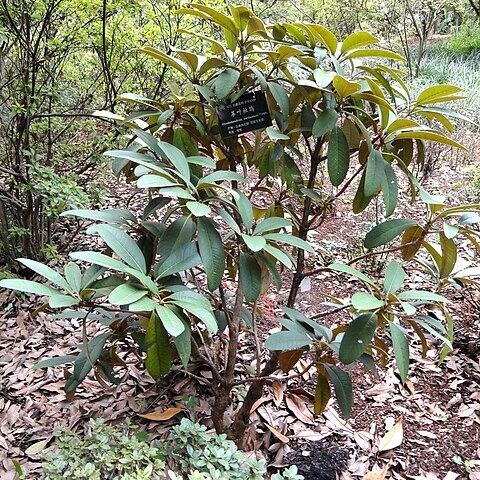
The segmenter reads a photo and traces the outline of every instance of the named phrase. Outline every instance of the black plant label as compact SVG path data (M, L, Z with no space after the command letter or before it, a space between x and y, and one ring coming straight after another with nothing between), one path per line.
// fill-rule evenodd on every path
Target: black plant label
M227 101L216 103L216 110L219 120L221 137L228 137L272 126L272 122L264 91L255 91L240 96L235 102L231 103Z

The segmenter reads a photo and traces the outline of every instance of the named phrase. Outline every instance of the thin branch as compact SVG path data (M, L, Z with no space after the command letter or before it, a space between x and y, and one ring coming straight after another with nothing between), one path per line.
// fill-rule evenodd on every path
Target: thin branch
M314 362L311 362L301 371L297 373L286 376L261 376L235 381L232 386L236 386L250 383L260 381L264 382L269 381L276 381L283 382L300 377L309 371L315 364Z

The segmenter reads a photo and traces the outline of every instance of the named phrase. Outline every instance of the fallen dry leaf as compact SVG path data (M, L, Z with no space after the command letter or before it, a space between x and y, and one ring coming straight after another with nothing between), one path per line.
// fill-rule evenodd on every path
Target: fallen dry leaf
M142 414L137 414L137 416L150 420L157 421L164 421L168 420L172 418L176 415L184 410L184 408L172 407L162 411L155 411L150 413Z
M44 450L46 446L50 440L50 436L49 438L43 440L35 443L31 445L25 450L25 454L29 456L35 456L37 455Z
M390 464L385 465L382 469L377 469L373 471L368 472L367 474L363 476L362 480L384 480L386 475L388 472Z
M267 423L265 422L264 421L265 426L280 440L285 443L288 443L289 441L289 437L286 436L281 433L273 427Z
M379 446L379 451L383 451L390 450L397 447L402 444L403 438L403 431L402 416L397 422L392 429L388 431L380 441Z
M313 414L311 412L307 407L302 399L296 395L292 394L287 394L285 397L287 406L292 413L301 421L306 424L313 424L314 422Z
M271 385L272 390L274 397L274 402L277 408L278 407L280 406L283 400L284 396L284 391L285 389L281 382L277 381L273 381Z
M460 475L454 472L450 471L449 471L443 479L444 480L456 480Z

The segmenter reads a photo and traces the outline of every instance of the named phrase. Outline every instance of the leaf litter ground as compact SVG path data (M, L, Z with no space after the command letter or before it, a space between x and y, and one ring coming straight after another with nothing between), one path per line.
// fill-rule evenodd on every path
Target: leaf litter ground
M385 478L408 479L454 480L460 478L480 479L480 419L479 308L477 292L471 292L470 299L451 291L448 296L456 302L453 309L456 326L455 348L441 367L437 365L437 345L431 340L426 358L422 358L419 342L413 342L409 379L404 387L393 367L382 368L374 375L356 367L351 371L356 395L352 418L347 422L342 419L335 403L331 400L324 414L317 418L313 417L315 378L308 372L283 384L274 380L251 410L251 425L247 433L249 450L266 457L273 467L295 463L307 479L350 479L381 480ZM101 417L115 423L129 417L140 424L156 439L163 439L185 410L192 419L208 423L211 407L208 389L200 382L175 371L162 381L156 382L134 363L130 364L124 382L117 388L104 388L89 376L71 403L66 401L63 389L65 371L60 367L32 371L31 367L41 359L70 353L68 346L81 342L81 327L76 320L51 319L42 311L33 319L30 314L38 300L3 291L0 295L3 313L0 327L0 479L15 480L16 476L13 459L21 463L29 479L41 478L38 452L51 443L53 430L60 425L78 429L91 417ZM341 206L311 238L323 262L347 260L359 249L361 235L353 239L352 232L367 232L375 220L375 208L360 216L351 215ZM323 311L321 291L347 297L360 286L330 273L321 273L304 284L296 306L304 313L314 315ZM264 337L278 325L275 318L286 299L286 291L271 292L261 298L263 316L260 332ZM432 194L437 187L441 191L455 183L460 185L452 194L461 197L461 179L459 174L464 162L435 169L427 184ZM252 364L254 345L244 335L240 358L245 365ZM131 196L128 187L116 187L109 206L122 207L121 199ZM243 387L238 387L228 413L232 418L244 392ZM196 377L208 379L211 374L201 365L193 366ZM382 260L356 266L374 272L382 267ZM328 317L328 324L342 321L342 312ZM301 373L306 365L300 361L295 369ZM315 268L316 260L313 256L310 267ZM418 288L420 279L411 278Z

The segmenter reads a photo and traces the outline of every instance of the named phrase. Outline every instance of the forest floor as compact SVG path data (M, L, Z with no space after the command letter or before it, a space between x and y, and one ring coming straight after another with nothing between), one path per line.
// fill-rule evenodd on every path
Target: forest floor
M355 394L353 415L348 421L342 420L335 400L330 402L324 414L315 418L313 414L314 378L308 373L283 385L275 381L252 409L248 443L249 449L266 456L272 467L296 463L306 479L333 480L337 472L342 479L382 480L386 478L409 479L480 480L480 300L477 292L462 294L452 289L447 295L454 303L452 310L455 321L456 338L453 350L442 365L438 365L438 344L431 338L426 356L422 357L420 343L412 338L412 357L408 382L403 387L393 365L378 369L375 375L356 367L352 372ZM182 409L194 420L208 421L211 409L210 399L204 387L179 373L172 373L165 380L155 381L137 365L130 365L121 386L107 389L90 376L78 390L73 401L67 401L63 389L66 370L60 367L32 371L32 366L42 359L66 354L66 347L81 342L81 326L78 321L53 318L42 311L32 316L37 300L2 290L0 294L1 312L0 335L0 479L15 480L16 476L13 460L17 460L28 473L26 478L39 478L40 466L37 453L52 442L54 429L60 425L79 429L90 417L101 417L117 423L128 417L140 424L156 439L164 438L178 418L160 414L173 407ZM360 253L361 238L375 220L375 208L358 217L348 213L346 204L340 206L311 238L320 259L325 263L327 255L340 262ZM431 192L444 191L453 203L465 198L465 178L461 173L468 163L480 163L473 153L467 158L448 150L441 151L424 186ZM307 315L316 315L324 309L322 292L332 292L339 297L351 295L358 286L355 281L344 282L334 273L323 273L304 285L296 306ZM264 314L261 329L263 336L278 326L275 317L285 299L286 291L265 293L260 304ZM243 343L240 358L247 364L253 359L252 345ZM109 197L109 206L122 206L123 192L121 188ZM373 274L383 267L381 259L361 266ZM238 388L228 414L233 416L243 392ZM141 419L137 414L159 412L158 421ZM208 378L209 373L199 365L195 376ZM471 139L472 152L479 152L478 143L472 134ZM411 286L418 286L422 279L410 277ZM330 324L341 320L341 316L327 319Z

